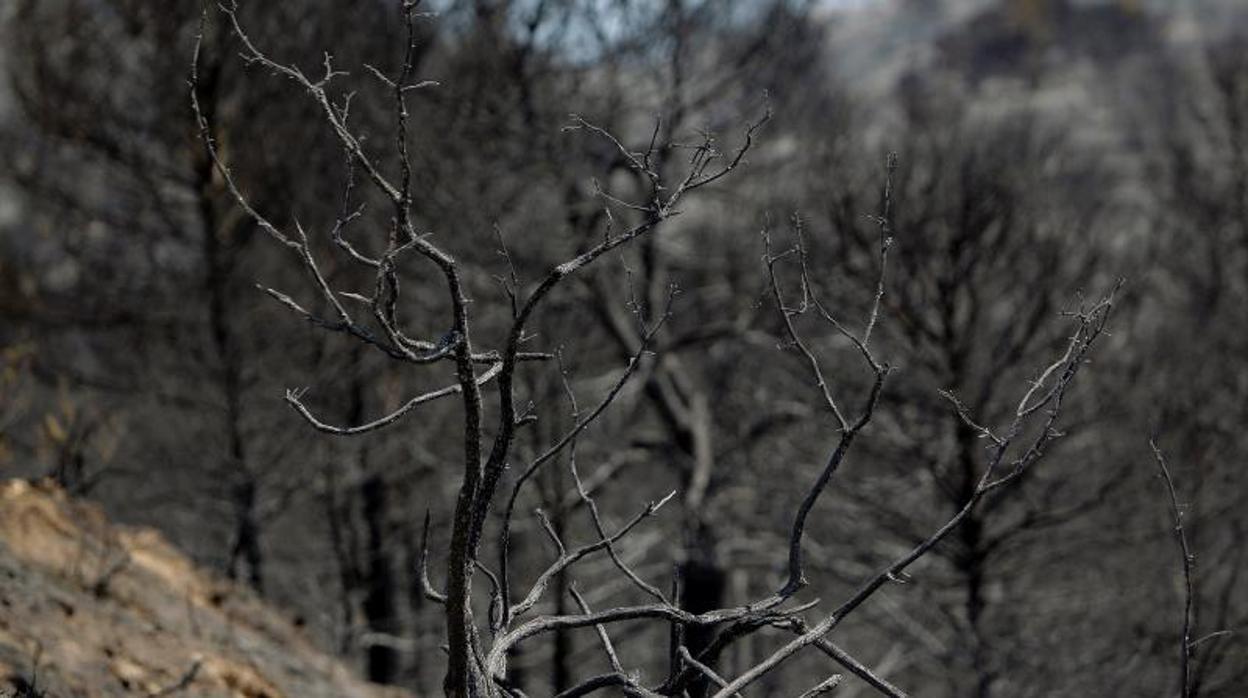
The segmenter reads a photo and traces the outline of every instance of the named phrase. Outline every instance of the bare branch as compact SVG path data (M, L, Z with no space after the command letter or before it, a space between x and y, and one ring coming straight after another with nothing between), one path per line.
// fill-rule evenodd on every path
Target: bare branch
M1052 426L1059 415L1062 399L1090 350L1103 331L1113 305L1114 293L1119 287L1119 283L1110 294L1090 308L1075 314L1078 326L1069 341L1058 368L1045 372L1057 375L1054 388L1043 403L1051 405L1040 432L1021 456L1014 459L1011 473L997 476L997 472L1015 438L1021 434L1026 417L1036 411L1024 409L1036 389L1034 385L1025 393L1000 445L996 446L970 498L956 514L927 539L866 582L848 599L816 625L745 672L717 694L718 698L726 698L733 691L740 690L773 669L796 653L827 634L886 583L902 574L908 566L924 555L964 521L986 494L1015 480L1041 456L1043 446L1057 436Z
M207 20L206 8L201 14L196 35L189 81L191 102L201 141L231 194L248 215L268 234L280 243L288 247L297 248L298 244L279 231L276 227L250 205L236 184L231 171L219 155L210 125L201 108L199 97L199 68L203 42Z
M881 215L878 220L880 235L880 268L876 291L866 326L863 331L862 344L864 348L869 346L872 332L877 322L882 301L885 291L887 254L893 242L892 229L892 204L893 176L897 166L897 153L889 153L886 159L886 176Z
M419 567L419 580L422 592L425 598L436 603L445 604L447 599L445 594L438 591L433 587L428 575L428 540L430 525L430 512L426 510L422 534L420 554L418 563Z
M678 649L679 656L686 664L695 669L717 686L722 688L727 685L727 682L709 667L699 662L692 656L684 645L680 645ZM742 694L734 693L738 697Z
M592 693L604 688L619 687L628 695L657 696L658 694L642 689L637 685L636 679L626 674L618 672L613 672L592 677L573 687L556 695L555 698L578 698Z
M300 400L306 391L300 390L287 390L286 401L312 426L319 431L340 436L355 436L383 428L398 421L419 406L447 396L454 395L462 392L462 386L458 383L437 390L422 394L411 399L395 411L382 417L358 426L344 427L333 426L317 419ZM477 377L477 385L484 385L497 376L501 369L501 364L496 364L488 370Z
M824 681L801 694L798 698L815 698L830 692L836 688L840 683L842 677L838 674L830 677Z
M1003 440L989 429L977 423L970 415L966 406L952 391L941 389L937 393L952 404L957 414L964 424L980 435L981 438L986 438L990 440L995 444L1000 446Z
M1182 521L1183 516L1172 479L1163 454L1153 437L1149 441L1160 475L1166 488L1175 538L1181 554L1181 566L1184 584L1184 605L1182 627L1180 642L1180 698L1188 698L1193 694L1189 667L1194 643L1191 641L1194 588L1192 572L1192 556L1185 533Z
M569 447L569 470L572 476L579 501L587 507L598 536L602 539L608 538L597 504L582 480L577 465L577 440L573 438ZM612 544L608 542L606 551L613 564L637 587L660 602L666 603L667 599L658 588L642 580L621 558ZM580 418L579 407L560 353L558 361L562 383L572 409L571 417L574 423L579 422Z
M622 675L625 673L613 644L604 625L596 625L595 629L612 668L615 672ZM583 596L579 591L574 582L568 586L570 593L583 614L590 614L592 610Z
M907 694L903 691L878 675L842 649L825 638L820 638L813 643L815 647L883 695L893 698L906 698ZM809 628L804 621L799 618L794 617L788 625L794 632L803 633L808 632Z
M824 375L819 361L798 333L792 318L804 311L804 308L790 309L785 303L775 271L775 264L793 251L773 255L771 248L770 232L765 228L762 233L764 244L764 260L767 267L771 290L786 331L792 343L805 358L826 403L834 416L840 429L844 431L849 430L849 424L833 396L828 382Z
M584 418L578 421L562 438L531 462L516 480L504 510L502 526L499 535L500 575L502 581L504 597L504 611L509 601L509 550L510 522L521 490L524 485L540 467L560 453L566 447L574 442L577 436L596 420L616 398L640 364L641 358L647 350L651 340L665 321L670 311L670 299L668 309L645 336L640 348L630 359L628 364L616 382L596 407ZM510 618L510 614L505 612L503 617Z
M639 524L659 511L677 493L673 491L662 499L648 504L642 511L608 538L603 538L594 543L577 548L569 552L560 551L560 557L539 576L524 599L512 606L506 615L504 625L508 625L513 620L524 614L538 602L551 581L559 574L589 554L604 549L611 544L619 541ZM558 545L562 549L562 543L547 524L548 531Z

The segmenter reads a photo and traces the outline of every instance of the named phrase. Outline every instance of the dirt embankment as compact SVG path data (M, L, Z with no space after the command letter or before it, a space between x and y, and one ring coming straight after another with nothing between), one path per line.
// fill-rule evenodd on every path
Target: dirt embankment
M363 682L338 660L317 650L290 620L241 587L198 568L154 530L111 525L98 507L71 498L50 483L0 482L0 696L40 695L55 698L122 696L194 696L236 698L405 698L408 694Z

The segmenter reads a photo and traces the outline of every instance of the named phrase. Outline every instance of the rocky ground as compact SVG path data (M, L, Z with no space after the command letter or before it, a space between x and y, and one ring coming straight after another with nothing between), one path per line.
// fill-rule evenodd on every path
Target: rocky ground
M0 696L92 697L117 696L193 696L243 698L382 698L402 698L409 694L363 682L338 660L316 649L300 630L299 623L233 583L196 567L155 530L112 525L97 506L70 498L54 485L15 480L0 483Z

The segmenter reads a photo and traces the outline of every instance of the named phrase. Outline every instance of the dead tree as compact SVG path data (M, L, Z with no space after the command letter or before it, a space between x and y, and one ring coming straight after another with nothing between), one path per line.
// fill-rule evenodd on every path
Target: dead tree
M889 188L878 221L877 273L869 309L859 329L851 328L817 293L808 273L806 241L776 251L769 230L763 233L768 284L785 340L816 384L831 441L824 466L799 500L777 506L792 507L785 570L774 592L738 606L693 612L679 606L677 595L644 578L617 553L619 544L677 493L645 504L623 525L609 526L569 457L572 477L592 522L587 542L574 544L538 514L557 556L536 578L522 581L510 562L512 527L520 494L542 469L554 466L611 406L650 357L654 336L673 311L674 289L649 313L634 303L641 341L597 404L576 414L572 427L526 462L515 464L517 435L539 416L522 405L516 376L524 363L555 371L552 351L529 350L528 326L570 279L614 251L643 240L679 212L692 195L739 170L770 112L748 126L737 147L724 153L709 134L689 144L653 132L639 149L585 119L573 118L568 130L605 140L638 176L650 181L649 197L630 201L602 191L606 209L600 235L528 288L512 285L511 324L498 348L481 349L471 323L476 314L466 289L474 273L416 223L408 100L434 85L414 75L419 2L403 1L399 18L407 30L406 56L395 73L365 69L392 97L395 129L391 151L381 156L354 131L350 93L339 95L333 86L348 76L326 55L318 75L272 58L247 35L232 1L222 5L221 16L240 42L244 61L293 83L312 100L347 156L348 166L387 207L386 222L370 242L356 233L372 221L356 203L355 176L348 176L342 213L322 228L345 259L373 275L372 291L363 295L334 288L310 232L296 219L284 227L253 205L221 156L199 96L201 85L198 47L191 71L191 98L204 146L230 193L259 229L296 258L310 280L319 309L271 287L262 290L303 320L327 331L347 334L398 363L415 367L454 366L454 383L413 397L390 414L342 427L321 420L296 389L285 400L313 429L348 437L418 420L421 407L443 398L458 398L462 411L463 460L446 558L444 591L436 588L425 573L429 550L421 555L423 594L444 607L447 659L444 693L452 697L521 695L508 664L512 653L532 638L575 629L593 629L610 668L606 673L580 678L560 696L582 696L609 687L634 696L683 695L694 682L710 682L717 697L735 696L806 648L815 648L843 668L816 679L802 695L820 695L838 684L841 670L855 674L886 696L905 694L834 644L830 637L846 618L958 528L987 496L1012 484L1031 469L1058 435L1057 422L1068 390L1106 325L1114 294L1069 314L1073 326L1063 352L1027 387L1006 423L997 429L979 424L955 402L959 416L992 447L962 508L918 545L861 582L858 589L830 610L798 596L807 585L804 533L821 498L871 421L891 369L872 349L873 334L881 321L892 237ZM595 609L573 584L567 585L579 611L542 613L554 581L590 557L608 557L620 577L650 601ZM440 337L412 337L400 314L400 265L420 260L444 283L448 330ZM820 321L853 346L869 378L865 392L848 400L804 333L803 322ZM671 630L666 677L648 683L628 664L613 631L623 622L642 622ZM739 640L765 628L790 632L793 638L734 676L720 676L714 668L717 657ZM660 174L655 164L661 153L677 153L685 165L679 175ZM694 655L682 639L695 631L709 638ZM784 282L784 270L797 270L797 301ZM473 593L480 577L490 582L487 594ZM496 560L488 559L486 540L492 541ZM496 512L497 532L489 532Z

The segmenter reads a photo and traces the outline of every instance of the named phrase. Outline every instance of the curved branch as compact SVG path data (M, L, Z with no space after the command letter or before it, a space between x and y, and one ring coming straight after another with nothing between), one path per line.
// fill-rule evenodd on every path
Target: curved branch
M1184 583L1184 607L1180 648L1180 698L1187 698L1192 695L1192 685L1189 666L1194 644L1191 640L1192 610L1194 592L1192 570L1192 556L1182 522L1182 515L1173 481L1163 455L1155 440L1150 438L1149 442L1162 480L1166 488L1175 538L1183 560L1181 566Z
M447 599L445 594L436 590L428 576L428 539L430 524L430 512L426 510L422 534L420 554L418 564L419 568L418 573L420 586L424 597L436 603L445 605Z
M587 555L603 549L620 540L645 519L653 515L677 493L673 491L659 501L649 503L646 508L611 536L562 554L559 559L544 571L535 582L530 591L523 600L511 607L504 617L504 625L523 614L537 603L552 579L557 575Z
M301 400L304 390L287 390L285 400L314 428L321 432L341 436L355 436L380 429L396 422L421 405L445 397L461 393L463 389L460 383L452 385L414 397L392 413L362 425L347 427L334 426L323 422L316 418ZM498 375L501 369L501 364L495 364L492 368L479 375L475 381L478 386L484 385Z
M575 442L576 437L595 421L614 401L640 364L641 357L647 351L650 341L666 319L667 312L645 336L638 351L630 358L628 365L604 398L599 403L586 417L578 421L562 438L531 462L516 480L505 508L499 536L500 575L502 583L504 606L503 618L510 617L509 609L510 599L509 572L510 524L521 489L524 485L541 466L556 456L566 447Z

